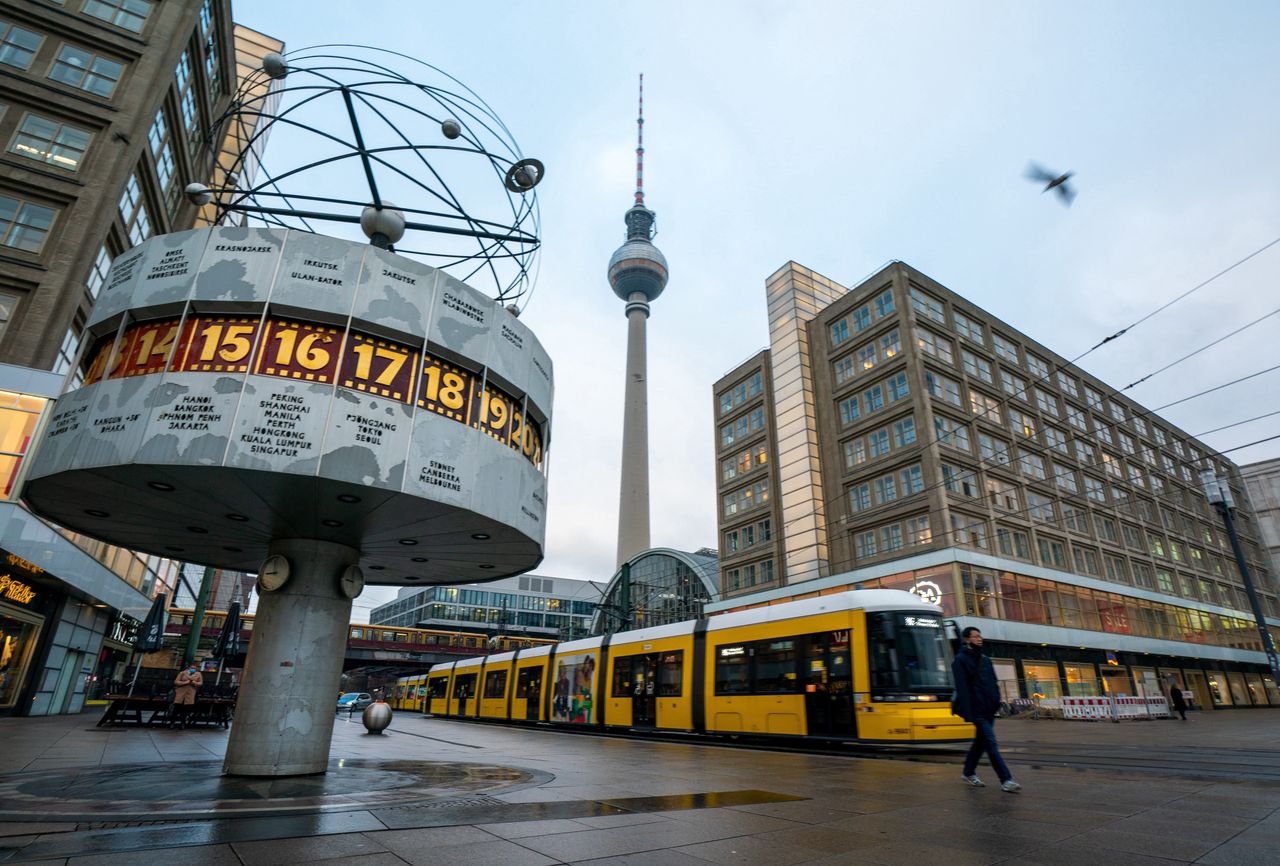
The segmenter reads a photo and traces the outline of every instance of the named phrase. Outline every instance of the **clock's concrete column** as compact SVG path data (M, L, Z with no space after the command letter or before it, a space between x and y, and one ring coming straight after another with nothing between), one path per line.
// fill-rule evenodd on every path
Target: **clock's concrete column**
M326 771L353 598L343 592L343 572L358 561L360 551L346 546L313 539L274 540L258 580L262 591L223 768L228 775L283 776L319 773ZM281 585L282 568L288 569ZM287 565L274 557L283 557Z

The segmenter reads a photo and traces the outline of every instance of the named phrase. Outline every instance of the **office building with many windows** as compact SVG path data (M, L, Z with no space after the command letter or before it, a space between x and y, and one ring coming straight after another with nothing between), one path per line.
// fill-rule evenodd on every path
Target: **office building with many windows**
M1245 551L1273 631L1280 633L1277 588L1239 470L1230 460L915 269L894 262L852 290L791 262L766 281L772 345L725 375L714 386L722 602L707 607L711 612L860 587L901 587L936 601L962 625L977 624L992 641L1009 695L1162 692L1175 680L1206 706L1280 705L1237 568L1219 518L1200 490L1197 471L1208 466L1231 480Z
M3 0L0 9L0 269L0 566L0 657L0 714L47 714L79 711L92 696L93 683L110 680L128 657L132 630L158 591L173 599L179 565L172 561L127 550L50 525L28 512L19 502L26 452L48 415L79 350L82 328L115 256L151 235L190 228L199 221L198 209L181 194L186 184L197 180L219 185L217 167L225 136L217 121L230 104L241 71L266 50L282 50L282 43L232 24L230 0Z
M523 575L480 584L401 588L393 601L374 607L370 614L370 624L477 632L490 636L507 635L551 639L569 639L588 635L591 621L603 596L605 583L532 575Z

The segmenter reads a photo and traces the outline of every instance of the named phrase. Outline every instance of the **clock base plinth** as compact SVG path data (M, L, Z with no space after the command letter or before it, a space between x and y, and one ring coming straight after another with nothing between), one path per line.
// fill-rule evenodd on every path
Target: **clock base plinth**
M289 562L288 580L278 589L260 594L254 629L223 766L227 775L273 777L322 773L327 770L336 694L340 683L352 602L339 590L339 576L359 559L360 551L347 546L314 539L273 540L269 553L284 556Z

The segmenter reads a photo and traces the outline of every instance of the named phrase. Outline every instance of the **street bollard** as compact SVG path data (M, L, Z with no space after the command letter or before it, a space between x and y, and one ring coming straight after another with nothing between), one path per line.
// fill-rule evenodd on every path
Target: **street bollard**
M369 704L362 713L362 722L367 730L368 734L379 735L388 727L392 719L392 710L386 702L380 701Z

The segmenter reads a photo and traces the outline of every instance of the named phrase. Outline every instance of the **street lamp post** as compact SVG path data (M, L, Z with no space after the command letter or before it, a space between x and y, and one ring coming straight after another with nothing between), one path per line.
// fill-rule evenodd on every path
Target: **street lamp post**
M1206 496L1222 516L1257 626L1273 677L1273 682L1280 684L1280 661L1271 635L1267 626L1260 600L1252 580L1236 530L1232 513L1235 508L1235 503L1226 480L1217 476L1212 468L1200 471L1200 480Z

